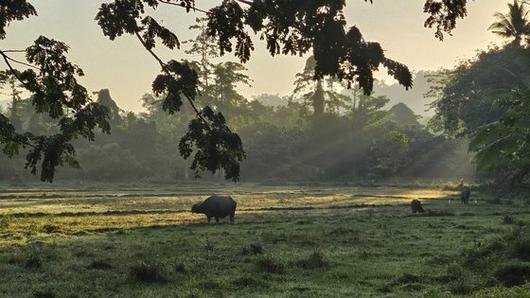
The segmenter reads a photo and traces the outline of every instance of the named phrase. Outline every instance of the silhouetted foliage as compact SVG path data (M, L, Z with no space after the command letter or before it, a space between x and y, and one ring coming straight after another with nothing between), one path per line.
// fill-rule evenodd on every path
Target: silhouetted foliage
M489 28L492 32L502 37L513 39L513 44L519 47L524 37L530 38L530 19L528 16L528 11L525 3L514 0L514 3L508 4L509 14L503 14L499 12L495 13L496 20Z

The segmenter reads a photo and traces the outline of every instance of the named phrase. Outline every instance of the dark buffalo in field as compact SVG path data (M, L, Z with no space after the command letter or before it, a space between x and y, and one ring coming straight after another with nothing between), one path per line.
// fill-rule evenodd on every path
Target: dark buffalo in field
M411 209L413 213L423 213L424 211L424 210L420 201L416 199L415 199L411 201Z
M204 201L200 203L197 203L192 206L192 213L201 213L206 215L208 222L210 222L211 218L215 218L216 222L219 222L219 218L224 218L230 215L230 222L234 222L235 211L237 206L236 201L229 196L219 196L215 195L209 197Z
M470 198L471 192L471 191L470 187L464 185L464 181L463 178L460 182L459 186L460 192L460 198L462 203L464 204L468 204Z

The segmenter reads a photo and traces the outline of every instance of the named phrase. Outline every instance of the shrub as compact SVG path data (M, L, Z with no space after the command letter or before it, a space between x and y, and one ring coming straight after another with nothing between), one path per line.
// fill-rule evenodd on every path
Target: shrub
M269 257L264 257L259 259L257 262L257 267L261 270L270 273L279 274L283 274L285 271L285 266L282 262L277 260L272 257L268 256Z
M407 284L420 283L421 281L420 277L419 277L416 275L408 273L406 273L396 279L396 283L399 284Z
M505 224L514 224L515 222L515 220L513 216L509 215L505 215L502 220L502 223Z
M204 246L205 250L209 252L213 252L215 249L215 247L213 243L208 240L206 240L206 243L205 241Z
M187 272L187 268L186 268L185 264L181 263L176 263L174 267L175 271L175 272L179 273L183 273Z
M517 258L527 261L530 261L530 237L526 236L527 237L516 239L513 243L513 251L512 255Z
M473 288L464 280L455 280L449 284L450 289L453 294L458 294L463 295L471 293L473 290Z
M33 297L38 298L54 298L57 296L50 290L38 290L33 292Z
M489 263L488 258L492 257L501 253L506 250L506 241L500 239L496 239L480 247L476 247L464 251L464 257L465 255L464 261L465 265L469 267L480 267Z
M242 247L241 252L242 255L255 255L262 254L263 252L263 247L261 243L253 243L249 245Z
M40 268L42 265L42 259L38 251L34 250L30 252L30 253L27 257L24 263L24 267L27 268Z
M129 272L131 279L141 282L152 283L157 282L161 282L165 281L164 272L162 265L157 263L148 263L143 261L138 263L131 266Z
M530 240L528 226L521 226L506 234L490 241L484 245L476 246L475 248L467 250L459 262L449 266L448 275L452 292L456 294L467 294L475 289L494 286L500 283L506 287L510 287L524 284L530 281L530 263L525 262L530 260Z
M322 253L318 251L314 251L313 253L306 258L300 260L296 262L296 265L304 269L317 269L326 268L329 264Z
M230 282L237 288L252 287L250 288L265 286L263 282L258 280L251 276L242 276Z
M499 267L495 272L495 278L501 282L507 287L511 287L524 284L530 280L530 265L518 262L514 262L506 264Z
M448 266L447 271L447 280L453 281L458 280L463 280L467 278L467 274L466 270L459 264L457 263L453 263Z
M92 262L86 267L89 269L100 269L102 270L111 269L112 267L109 263L103 260L96 260Z

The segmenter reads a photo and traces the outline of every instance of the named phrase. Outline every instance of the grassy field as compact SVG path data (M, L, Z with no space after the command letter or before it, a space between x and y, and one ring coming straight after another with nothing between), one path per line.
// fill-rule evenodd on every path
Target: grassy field
M189 185L166 187L66 187L41 189L34 187L19 189L4 187L0 191L0 296L15 297L226 297L345 297L374 296L407 297L413 296L442 297L462 295L505 297L530 297L530 284L523 281L512 287L490 276L478 265L468 266L471 257L482 258L472 264L496 262L495 255L488 251L496 240L509 249L498 240L530 223L530 204L523 199L497 198L474 192L473 197L479 203L463 206L457 202L449 204L447 198L455 196L454 192L422 187L286 187L248 185L239 186ZM220 224L207 224L205 217L189 213L191 205L214 193L231 194L238 203L235 224L229 224L227 218ZM408 204L412 199L421 199L428 212L421 215L412 215ZM517 264L528 264L523 246L522 251L509 261ZM525 278L525 266L519 272Z

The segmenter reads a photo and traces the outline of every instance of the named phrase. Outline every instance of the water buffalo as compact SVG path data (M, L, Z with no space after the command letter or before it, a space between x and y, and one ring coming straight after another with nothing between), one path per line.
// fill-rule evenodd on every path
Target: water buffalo
M420 201L416 199L415 199L411 201L411 208L413 213L423 213L424 211L424 210Z
M215 217L216 222L219 222L219 218L223 218L230 215L230 222L234 222L235 211L237 204L230 196L219 196L215 195L208 197L204 202L193 204L191 211L193 213L201 213L206 215L209 223L211 219L211 217Z
M464 204L468 204L471 192L470 188L466 186L464 186L464 181L463 178L460 182L459 186L460 192L460 198L462 203Z

